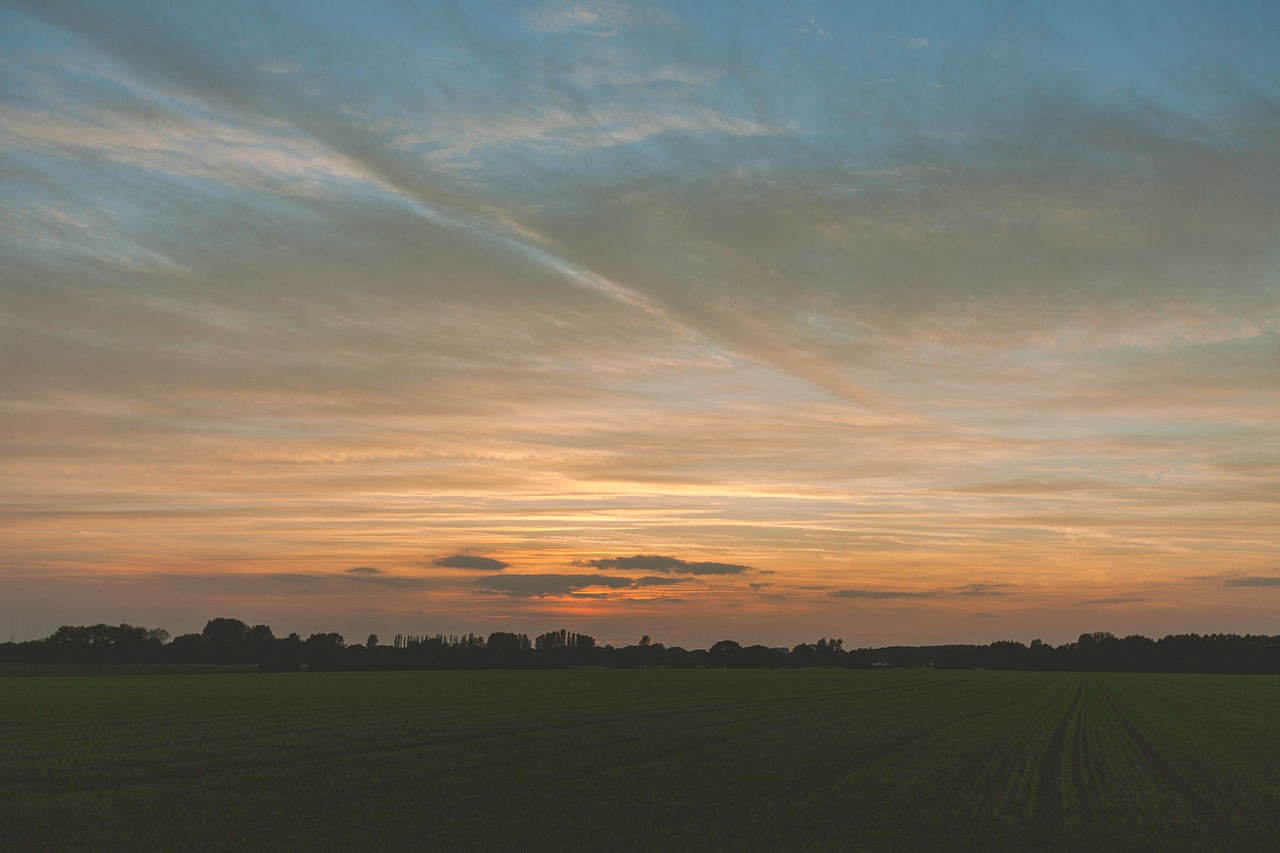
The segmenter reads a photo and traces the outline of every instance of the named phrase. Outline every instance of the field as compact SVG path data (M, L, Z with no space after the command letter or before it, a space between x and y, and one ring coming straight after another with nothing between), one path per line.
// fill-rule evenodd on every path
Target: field
M0 849L275 850L439 849L555 850L1280 849L1280 678L1261 676L1101 675L996 672L768 670L561 671L164 675L5 678L0 684Z

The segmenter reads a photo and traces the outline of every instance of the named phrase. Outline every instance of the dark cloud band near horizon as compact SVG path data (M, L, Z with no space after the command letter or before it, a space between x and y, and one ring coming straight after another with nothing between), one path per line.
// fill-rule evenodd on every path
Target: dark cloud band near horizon
M596 574L522 574L478 579L474 581L476 586L496 591L504 595L516 597L541 597L561 595L578 595L587 590L621 590L668 586L674 583L681 583L684 579L660 577L646 577L636 578Z
M708 561L686 561L675 557L656 555L635 555L630 557L618 557L594 559L576 562L579 565L588 566L601 570L628 570L651 571L693 575L734 575L752 571L750 566Z

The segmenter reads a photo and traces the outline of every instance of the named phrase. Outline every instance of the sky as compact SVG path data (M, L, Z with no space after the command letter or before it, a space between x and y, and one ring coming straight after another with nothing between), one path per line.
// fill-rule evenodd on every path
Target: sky
M1271 2L549 3L0 1L0 640L43 638L61 625L128 622L185 633L220 615L289 631L347 636L573 629L613 644L653 641L699 649L723 638L782 647L840 636L846 647L1039 639L1059 645L1083 633L1280 633L1280 58L1280 5Z

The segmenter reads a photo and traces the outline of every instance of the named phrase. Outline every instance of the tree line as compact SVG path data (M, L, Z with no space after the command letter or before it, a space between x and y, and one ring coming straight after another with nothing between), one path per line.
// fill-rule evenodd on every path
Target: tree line
M653 642L646 636L630 646L599 645L592 636L563 629L530 637L523 633L396 635L388 645L371 634L363 644L350 644L337 632L277 637L268 625L250 625L236 618L209 619L201 632L172 636L164 629L127 625L62 626L45 639L0 644L0 663L79 663L232 664L257 665L260 671L527 668L558 668L570 666L700 668L916 668L1215 673L1280 673L1280 636L1221 634L1179 634L1155 640L1136 634L1120 638L1108 632L1085 633L1073 642L1055 646L1041 642L998 641L987 645L904 646L845 649L841 639L824 639L787 648L719 641L706 649L690 649Z

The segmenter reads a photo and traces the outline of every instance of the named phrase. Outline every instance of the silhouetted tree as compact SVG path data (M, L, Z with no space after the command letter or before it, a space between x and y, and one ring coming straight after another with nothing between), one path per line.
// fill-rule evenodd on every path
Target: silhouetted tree
M527 635L521 633L495 632L489 635L486 642L487 660L488 664L494 666L509 667L517 665L523 661L524 657L533 648Z
M270 627L262 623L248 628L244 635L243 644L246 650L246 660L250 662L260 662L273 654L276 639Z
M320 670L329 670L338 668L345 643L343 636L337 632L311 634L303 644L303 657L309 669Z
M204 638L211 643L238 643L244 640L249 630L249 626L239 619L220 617L208 621L201 633Z
M101 623L89 626L61 626L44 641L47 651L47 658L55 661L105 663L124 662L145 662L158 660L162 650L162 643L158 636L144 627L123 624L112 626Z
M729 640L722 640L713 644L708 651L708 666L723 667L732 666L738 662L741 645L737 641Z
M206 640L202 634L189 633L175 636L166 648L167 658L171 661L177 663L191 663L206 662Z
M201 633L205 643L205 656L210 662L225 663L248 663L252 655L247 638L250 630L247 624L238 619L219 617L208 621Z
M1036 638L1029 646L1008 639L987 644L845 650L839 638L800 643L789 650L720 640L708 650L663 647L644 636L636 645L620 648L598 646L593 637L563 629L540 634L532 644L526 634L494 632L486 638L476 635L397 635L393 646L381 646L373 633L364 644L348 647L339 633L313 633L305 642L295 633L278 640L267 625L248 626L238 619L210 619L201 633L171 637L164 629L122 625L63 626L43 640L0 644L0 662L169 662L258 663L263 671L292 670L305 661L311 669L457 668L597 665L689 667L874 666L1070 670L1253 673L1280 673L1280 636L1170 634L1157 642L1137 634L1120 639L1105 630L1081 634L1077 640L1055 648Z

